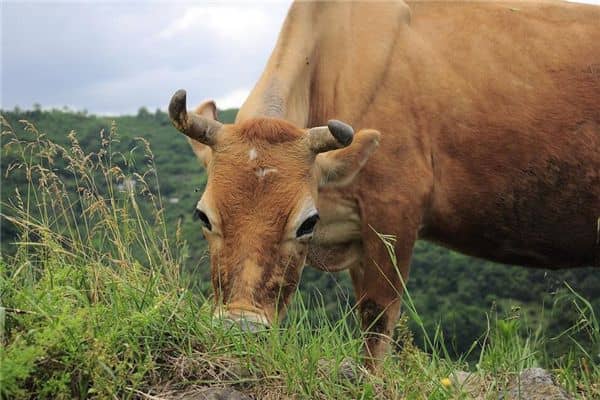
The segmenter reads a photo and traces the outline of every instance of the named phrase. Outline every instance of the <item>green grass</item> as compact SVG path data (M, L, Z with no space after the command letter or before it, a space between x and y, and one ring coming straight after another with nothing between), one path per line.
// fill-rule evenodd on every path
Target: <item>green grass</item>
M351 305L340 303L338 313L343 317L332 322L324 305L313 298L303 298L298 294L283 325L258 334L246 334L211 319L211 301L189 289L193 277L180 273L188 251L178 226L167 226L152 151L143 139L138 140L140 156L112 152L112 144L118 133L116 126L101 136L96 153L84 153L74 134L70 136L70 146L59 146L38 132L33 125L25 123L26 133L18 133L3 120L3 156L13 160L3 180L19 173L27 182L2 205L2 224L10 223L20 232L13 256L0 260L0 396L6 398L134 398L162 397L207 386L232 386L256 398L365 399L426 399L469 398L461 388L442 383L455 370L471 370L479 379L478 392L493 398L521 369L540 364L553 369L561 383L573 394L584 399L600 397L600 336L597 319L589 302L572 290L559 299L557 307L575 307L581 317L577 325L562 334L573 341L573 352L549 361L543 347L555 338L545 338L543 331L525 332L519 310L504 316L490 311L487 331L471 348L478 362L468 365L466 357L451 360L440 328L428 333L408 293L404 297L406 314L399 323L394 349L376 375L359 370L355 379L344 378L341 373L347 359L360 361L362 340ZM415 346L408 326L409 318L423 333L426 345L424 351ZM598 354L577 345L582 337L592 341ZM130 181L138 182L132 190L119 185Z

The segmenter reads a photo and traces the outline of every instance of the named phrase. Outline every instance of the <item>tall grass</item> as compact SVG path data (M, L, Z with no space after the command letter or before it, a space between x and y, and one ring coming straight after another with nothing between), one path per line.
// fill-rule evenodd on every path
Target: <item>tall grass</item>
M478 364L469 366L465 360L450 360L441 331L426 332L409 293L404 294L406 314L398 325L394 352L386 358L378 375L371 375L360 367L362 337L352 307L340 304L341 319L332 323L319 299L303 299L298 293L284 324L259 334L247 334L211 319L211 301L190 291L180 272L187 248L178 228L167 226L151 147L140 137L137 147L127 154L113 152L112 146L118 139L117 126L99 134L98 148L91 152L82 149L74 131L69 135L70 147L59 146L24 120L22 129L14 129L2 118L2 155L7 166L2 181L14 179L21 183L2 206L2 224L12 224L18 231L13 254L0 260L0 397L10 398L166 398L201 390L208 386L232 386L256 398L367 399L417 398L422 399L468 398L466 390L446 379L455 371L470 369L480 378L477 392L492 396L523 368L535 365L542 359L543 338L539 332L522 336L518 315L490 318L490 329L472 348L480 353ZM567 357L556 365L560 381L584 399L600 395L597 355L585 353L584 358ZM573 292L563 299L579 308L583 320L565 335L586 331L599 344L598 323L590 304ZM410 317L423 329L427 345L425 353L415 346L406 324ZM389 243L394 238L382 236Z

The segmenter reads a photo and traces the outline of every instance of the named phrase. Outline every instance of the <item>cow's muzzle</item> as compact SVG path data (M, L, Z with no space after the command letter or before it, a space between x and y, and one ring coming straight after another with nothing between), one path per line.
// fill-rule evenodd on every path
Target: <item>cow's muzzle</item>
M258 312L248 311L229 310L221 312L215 312L213 318L219 319L222 321L223 325L227 327L236 326L244 332L256 333L269 329L271 324L270 323L266 316Z

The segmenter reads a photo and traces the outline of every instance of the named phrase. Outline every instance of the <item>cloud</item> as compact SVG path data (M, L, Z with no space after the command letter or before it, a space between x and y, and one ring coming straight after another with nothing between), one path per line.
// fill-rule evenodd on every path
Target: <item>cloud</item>
M239 88L221 97L216 99L215 101L217 105L220 109L237 108L241 106L244 102L250 93L250 89L244 88Z
M181 16L172 22L158 33L158 38L167 39L177 36L186 37L196 31L209 33L212 36L198 37L198 41L209 40L217 35L217 40L251 42L258 37L270 34L273 16L267 8L259 8L207 5L202 6L195 6L187 8Z
M252 87L258 78L274 45L289 5L288 1L274 4L240 4L236 7L211 4L192 6L180 3L129 3L97 2L83 3L2 3L2 61L1 108L12 108L16 105L27 108L39 102L43 107L68 105L77 109L86 109L94 113L135 113L140 106L164 109L172 92L180 87L188 90L190 104L208 98L222 99L225 106L240 106L243 88Z
M73 94L77 98L93 99L97 106L104 114L110 110L120 110L127 113L134 113L140 106L145 106L152 110L158 108L165 110L172 94L179 88L185 88L188 92L188 105L190 109L208 98L217 98L217 105L221 108L239 107L248 95L249 90L239 89L230 89L224 96L222 87L228 88L226 81L220 86L221 78L219 72L201 64L187 69L176 69L169 67L152 68L133 74L91 83L81 87ZM194 86L190 82L205 82L206 84Z

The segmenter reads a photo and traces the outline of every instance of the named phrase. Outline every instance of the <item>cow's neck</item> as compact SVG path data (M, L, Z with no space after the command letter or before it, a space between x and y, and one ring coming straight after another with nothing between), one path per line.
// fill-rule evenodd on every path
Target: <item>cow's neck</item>
M410 14L405 4L401 2L390 5L375 3L355 3L299 2L292 5L278 39L277 44L259 81L238 113L237 122L260 116L275 117L285 119L302 128L325 124L328 119L335 118L353 124L361 122L359 117L364 113L369 101L375 97L386 74L387 67L399 32L408 25ZM380 36L381 31L389 32L392 37L382 40Z
M280 34L275 48L260 79L239 111L236 118L236 123L255 117L271 117L285 119L300 127L305 127L308 122L310 86L311 76L315 67L312 62L315 55L315 47L317 43L317 31L314 26L315 22L312 17L312 7L300 7L294 4L289 12Z

